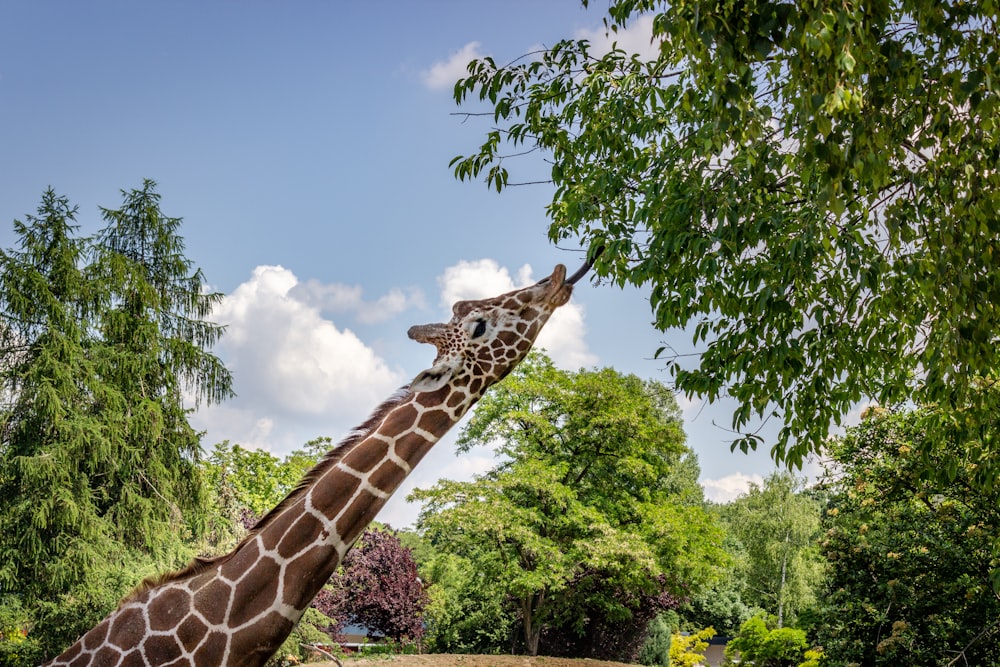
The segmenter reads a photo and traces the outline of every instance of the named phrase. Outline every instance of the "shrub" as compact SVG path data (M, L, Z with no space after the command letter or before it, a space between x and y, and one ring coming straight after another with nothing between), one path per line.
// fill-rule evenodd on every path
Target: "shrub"
M691 667L708 664L704 654L709 645L708 640L715 636L715 629L710 627L696 633L683 635L678 633L673 636L669 654L669 665L679 667Z
M672 610L658 615L648 624L646 639L640 651L638 660L640 664L656 667L670 667L670 659L671 643L673 632L677 625L677 615Z
M309 607L285 641L266 664L266 667L281 667L287 664L297 664L305 661L310 651L302 644L329 646L333 643L331 637L326 630L333 625L333 621L315 608ZM339 654L339 646L334 649Z
M737 652L742 662L751 662L757 667L797 667L807 658L806 652L810 648L804 630L786 627L770 629L764 615L756 615L742 624L739 633L728 645L726 649L727 664L731 664Z
M20 600L17 596L9 595L0 599L0 664L9 667L32 667L41 661L42 651L37 639L29 634L33 621L31 616L23 607Z

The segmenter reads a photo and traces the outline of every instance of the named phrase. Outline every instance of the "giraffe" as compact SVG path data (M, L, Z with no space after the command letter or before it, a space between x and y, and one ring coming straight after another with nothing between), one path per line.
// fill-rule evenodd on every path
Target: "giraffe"
M355 541L399 485L435 443L462 417L490 386L503 378L523 359L551 314L569 300L574 284L590 268L589 262L567 280L565 266L557 265L550 276L533 285L489 299L457 302L449 323L412 326L407 333L412 340L435 345L438 353L432 366L375 409L372 415L322 458L291 493L261 519L248 535L227 555L193 560L185 569L143 582L117 609L46 667L246 667L263 665L280 646Z

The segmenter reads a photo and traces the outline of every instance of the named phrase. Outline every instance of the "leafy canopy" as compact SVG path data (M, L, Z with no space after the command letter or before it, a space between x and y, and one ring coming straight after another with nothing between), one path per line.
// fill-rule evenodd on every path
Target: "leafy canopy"
M410 550L404 546L396 535L387 530L371 528L365 531L345 558L343 563L314 603L321 612L336 620L338 630L342 630L349 622L361 624L374 636L383 636L398 641L418 641L424 633L422 619L428 596L417 574L417 567Z
M424 610L425 635L423 647L430 653L500 653L508 650L515 619L502 584L489 577L475 566L476 558L464 558L452 552L423 547L424 558L414 552L421 578L426 586L428 600ZM420 540L421 544L428 545L427 540Z
M308 470L332 447L329 437L320 437L309 441L300 449L293 450L281 460L264 450L250 449L225 441L216 444L207 457L202 459L199 466L205 481L211 491L211 498L205 546L213 553L225 553L233 547L257 521L295 488Z
M757 420L777 415L782 424L772 455L797 466L810 451L822 451L831 427L859 402L870 398L889 406L909 401L941 408L924 414L929 425L952 437L979 438L994 425L1000 400L979 388L998 379L1000 321L1000 126L998 108L1000 49L996 3L918 0L835 2L614 0L604 21L611 37L649 14L657 53L650 61L618 50L596 53L586 41L565 41L504 66L487 57L470 63L468 76L454 88L457 103L487 103L496 125L477 151L452 161L459 179L482 176L499 191L509 184L507 147L520 154L539 148L551 165L550 239L579 239L597 259L598 274L618 284L648 285L657 328L686 327L700 361L689 365L683 350L661 350L680 390L713 400L727 394L737 400L732 426L742 434L732 446L755 449L761 438L751 431ZM984 442L974 483L990 486L1000 472L995 444Z
M816 545L819 529L821 511L819 502L805 492L801 482L787 472L774 472L765 479L763 485L751 484L747 492L719 510L727 521L728 532L738 543L738 568L742 600L775 616L777 626L794 625L798 613L814 603L817 590L823 579L822 563Z
M942 463L942 443L920 443L928 437L918 412L875 411L831 446L832 460L825 480L830 492L830 506L823 521L825 532L821 547L831 567L818 628L818 639L836 664L895 665L1000 665L1000 491L985 492L970 485L975 464L968 458L949 484L926 477L920 450L930 451L931 465Z
M718 527L702 506L697 466L688 463L694 456L684 445L678 409L668 388L608 369L570 373L556 369L548 359L534 353L483 399L459 438L460 448L492 444L503 457L495 467L474 482L441 481L432 488L415 491L410 497L426 502L418 526L429 541L468 560L506 595L517 602L527 652L537 653L544 632L545 651L608 658L611 654L632 659L640 649L646 624L661 610L677 605L677 596L714 578L723 561ZM624 636L624 622L639 633L634 642Z

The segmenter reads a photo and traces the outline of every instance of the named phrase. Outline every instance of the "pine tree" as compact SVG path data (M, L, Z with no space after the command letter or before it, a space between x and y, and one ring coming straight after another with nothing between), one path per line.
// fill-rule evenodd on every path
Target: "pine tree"
M184 515L189 527L200 528L205 500L196 464L200 449L199 436L188 424L183 392L189 391L195 400L219 401L231 395L231 376L219 359L206 350L218 340L223 328L205 320L222 295L204 290L204 277L183 254L184 242L177 232L182 219L163 215L155 182L145 179L141 188L122 192L123 204L118 210L101 209L106 225L96 236L93 261L88 273L102 288L98 305L101 315L98 330L101 341L95 352L96 370L104 382L114 387L124 410L114 413L107 471L103 483L102 507L114 525L128 527L118 537L140 549L161 550Z
M124 192L120 210L101 209L107 226L92 238L77 236L76 209L49 188L36 214L14 224L18 249L0 253L0 599L32 612L33 637L42 653L50 654L105 615L121 594L147 574L180 564L192 555L185 539L200 534L206 514L206 487L199 472L200 438L188 422L185 401L220 401L231 394L231 376L220 361L208 351L223 329L205 320L222 295L207 292L203 276L183 254L184 243L177 233L181 220L162 215L154 182L145 180L141 189Z
M99 415L92 408L95 399L104 393L87 352L89 286L79 267L86 249L85 240L76 237L75 208L51 189L45 192L37 215L13 223L21 249L0 253L0 315L4 343L0 374L4 401L0 424L0 531L0 590L30 594L64 590L104 557L102 550L110 534L95 502L95 453L103 450L106 434Z

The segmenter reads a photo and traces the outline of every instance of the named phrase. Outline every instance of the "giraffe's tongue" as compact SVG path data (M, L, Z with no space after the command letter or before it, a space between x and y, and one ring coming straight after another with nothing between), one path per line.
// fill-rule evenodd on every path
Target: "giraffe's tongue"
M604 252L604 246L602 245L592 255L575 273L566 280L566 284L574 285L592 268L594 261Z

